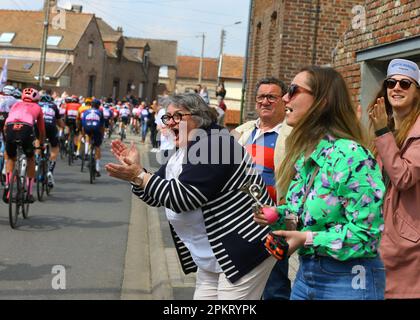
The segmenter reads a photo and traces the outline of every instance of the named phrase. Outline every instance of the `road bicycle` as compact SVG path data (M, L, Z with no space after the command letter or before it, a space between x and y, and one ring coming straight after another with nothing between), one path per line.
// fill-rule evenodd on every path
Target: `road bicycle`
M9 222L11 227L15 229L17 225L18 216L21 212L24 219L27 219L29 214L29 207L27 183L27 178L26 174L27 168L27 159L25 154L23 151L22 140L16 140L17 148L17 159L15 165L9 185Z
M43 197L45 192L48 196L51 190L48 179L49 160L50 156L50 146L47 138L46 140L45 149L40 148L42 153L37 157L36 166L36 174L37 196L39 201L43 201Z
M122 142L126 137L126 131L125 126L124 124L121 128L120 133L120 138Z
M5 178L6 178L4 174L3 175L3 170L5 166L5 162L4 153L6 151L2 151L3 145L4 147L4 142L0 141L0 184L3 186L5 186Z
M91 185L95 181L96 171L95 151L95 148L92 143L91 143L89 145L89 150L88 163L89 167L90 183ZM92 142L92 140L90 140L91 142Z
M74 133L72 129L73 128L70 128L69 139L68 137L67 147L68 165L71 166L74 161L74 154L75 150L74 139Z
M83 136L80 141L79 154L80 160L81 158L81 172L83 172L86 158L85 148L86 142L86 138L87 137Z

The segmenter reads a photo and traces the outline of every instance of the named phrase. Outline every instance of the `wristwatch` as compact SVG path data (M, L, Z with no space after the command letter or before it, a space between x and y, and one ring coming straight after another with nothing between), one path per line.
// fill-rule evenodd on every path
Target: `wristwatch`
M145 176L147 172L143 169L143 171L131 181L134 184L138 186L141 186L143 182L144 176Z

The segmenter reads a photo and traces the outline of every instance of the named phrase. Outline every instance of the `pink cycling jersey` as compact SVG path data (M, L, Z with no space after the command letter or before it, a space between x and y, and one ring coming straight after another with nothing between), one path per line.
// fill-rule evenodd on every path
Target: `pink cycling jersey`
M6 120L6 125L10 123L22 123L27 124L33 127L36 120L38 129L42 134L45 130L43 115L42 109L37 103L29 102L21 101L23 102L18 102L13 105Z

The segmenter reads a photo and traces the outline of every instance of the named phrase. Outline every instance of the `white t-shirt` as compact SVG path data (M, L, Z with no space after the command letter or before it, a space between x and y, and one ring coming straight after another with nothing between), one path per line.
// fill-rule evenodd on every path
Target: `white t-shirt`
M164 134L161 131L160 138L160 150L171 150L175 148L174 135L173 135L171 130L166 130ZM163 127L165 127L165 126L161 120L161 117L166 114L166 112L165 108L161 108L155 117L155 121L156 125Z
M187 212L177 213L167 208L165 210L168 221L170 222L178 236L189 250L194 261L199 268L206 271L218 273L223 272L211 248L205 227L203 214L201 208ZM182 164L186 148L179 148L176 153L172 155L168 162L166 169L166 179L169 180L178 178L182 171Z

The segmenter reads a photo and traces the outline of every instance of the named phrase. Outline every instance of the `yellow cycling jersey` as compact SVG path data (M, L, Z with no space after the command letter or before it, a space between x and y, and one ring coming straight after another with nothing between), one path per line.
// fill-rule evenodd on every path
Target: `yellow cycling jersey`
M87 110L91 109L91 106L89 105L84 105L84 104L80 107L79 107L78 111L78 115L79 119L81 119L84 112Z

